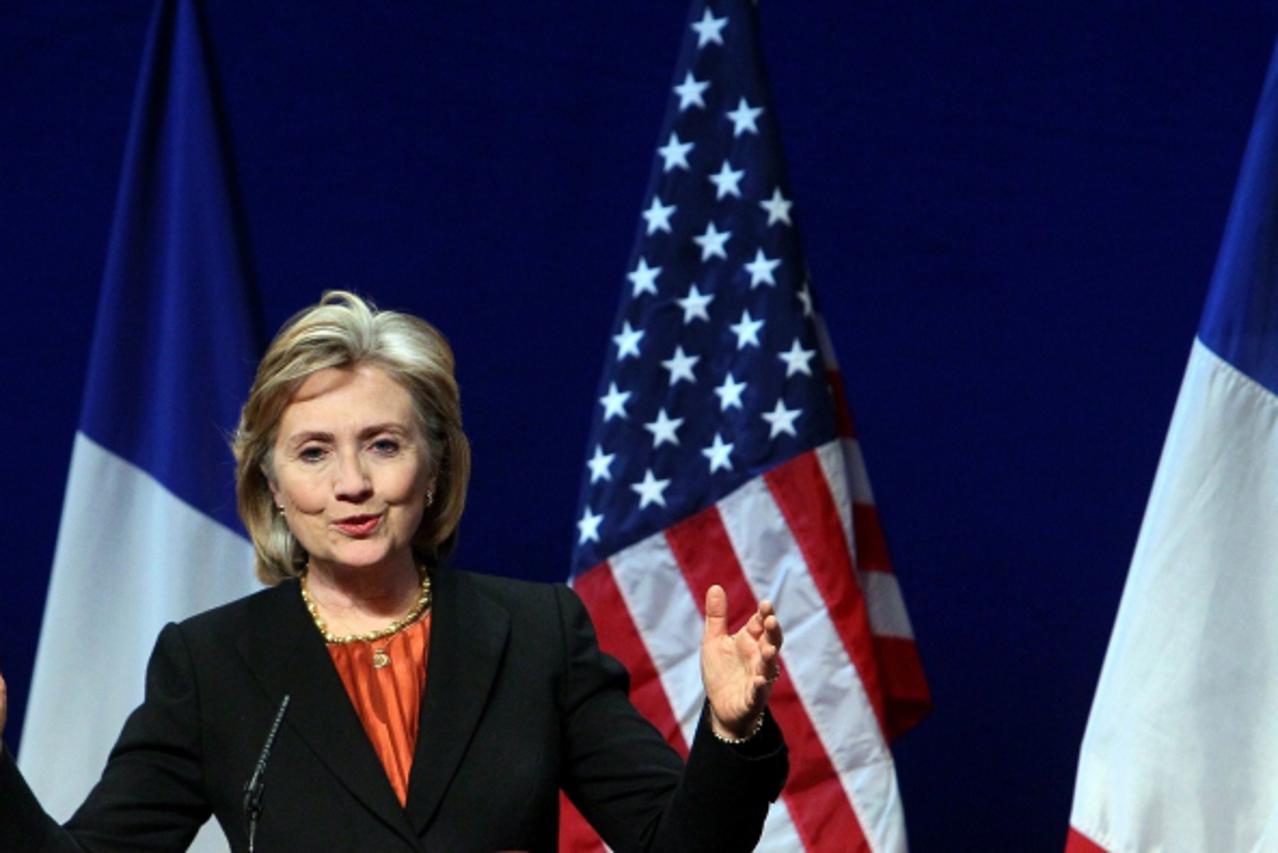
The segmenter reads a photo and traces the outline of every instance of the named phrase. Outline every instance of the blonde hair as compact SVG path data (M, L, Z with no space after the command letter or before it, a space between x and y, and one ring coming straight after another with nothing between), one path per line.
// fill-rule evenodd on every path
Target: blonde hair
M275 336L260 364L233 439L238 512L255 547L257 577L270 586L304 571L307 555L273 505L270 483L273 448L280 418L300 385L311 375L323 369L375 365L408 391L434 466L435 492L411 543L417 560L434 566L452 553L465 500L470 470L470 448L462 427L458 386L454 374L454 356L445 338L430 323L405 313L380 310L354 293L338 290L325 292L318 303L295 314Z

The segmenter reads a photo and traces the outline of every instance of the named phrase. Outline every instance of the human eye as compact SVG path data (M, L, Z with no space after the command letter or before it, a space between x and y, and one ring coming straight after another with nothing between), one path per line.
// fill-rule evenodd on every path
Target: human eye
M325 451L323 447L316 445L308 445L301 448L297 453L297 457L301 462L314 464L322 461L325 455Z
M397 439L383 436L376 439L371 443L371 448L377 453L386 456L396 455L401 448L401 444Z

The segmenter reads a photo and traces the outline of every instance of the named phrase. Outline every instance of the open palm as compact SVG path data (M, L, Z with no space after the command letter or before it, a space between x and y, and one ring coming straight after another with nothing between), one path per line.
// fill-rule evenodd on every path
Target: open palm
M757 610L736 633L729 634L727 628L727 599L722 587L713 584L706 593L705 611L706 619L701 648L701 665L703 681L712 714L712 725L720 735L731 738L747 736L765 709L780 666L778 655L782 640L781 628L770 601L761 601Z

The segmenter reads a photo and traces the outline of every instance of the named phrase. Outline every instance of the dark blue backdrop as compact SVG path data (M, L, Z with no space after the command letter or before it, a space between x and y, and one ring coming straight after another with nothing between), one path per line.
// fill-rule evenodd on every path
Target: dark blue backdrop
M765 41L807 256L845 372L885 524L937 703L935 714L896 751L914 849L1058 849L1065 832L1078 742L1212 263L1278 21L1276 4L773 3L764 4ZM433 319L456 346L476 470L459 563L486 571L557 580L566 573L586 428L686 11L682 2L408 4L210 0L209 11L269 328L329 286L350 286ZM15 2L0 6L0 286L5 291L0 431L5 443L0 648L14 706L5 740L17 741L47 582L128 116L150 2Z

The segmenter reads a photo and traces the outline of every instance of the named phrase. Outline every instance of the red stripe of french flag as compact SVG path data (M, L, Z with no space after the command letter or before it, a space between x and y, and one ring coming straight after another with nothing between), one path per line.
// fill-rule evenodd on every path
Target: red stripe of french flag
M1066 853L1107 853L1106 849L1093 841L1081 832L1071 826L1068 830L1065 848Z

